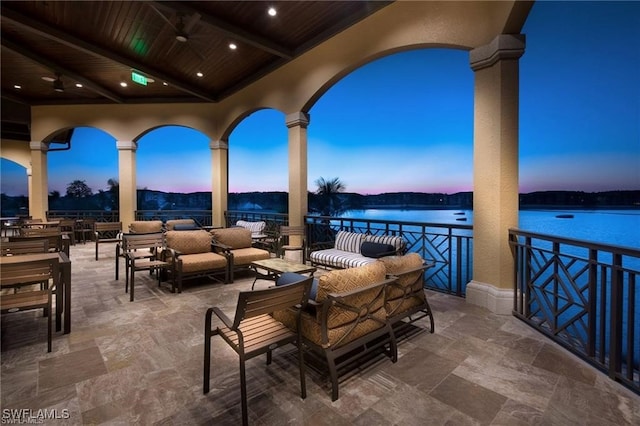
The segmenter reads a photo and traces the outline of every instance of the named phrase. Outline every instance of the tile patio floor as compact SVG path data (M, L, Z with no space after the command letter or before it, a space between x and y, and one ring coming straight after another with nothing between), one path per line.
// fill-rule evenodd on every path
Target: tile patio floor
M307 369L307 400L300 400L294 347L277 349L270 367L262 356L248 361L249 416L252 425L589 425L640 425L640 397L571 355L511 316L498 316L455 297L428 292L436 323L436 334L419 333L400 343L397 364L384 357L340 382L340 399L331 403L329 382L323 371ZM218 338L213 339L212 391L202 395L203 326L205 310L210 306L219 306L230 315L235 311L237 292L251 288L252 276L241 274L234 284L191 283L182 294L171 294L167 287L158 288L156 281L143 272L136 275L136 301L131 303L124 291L124 281L114 281L114 249L105 243L100 246L100 261L93 260L94 246L89 244L72 246L72 331L70 335L55 334L52 353L46 353L46 319L34 312L2 315L1 396L3 424L9 409L56 409L58 414L68 409L69 419L47 420L44 424L169 425L236 425L241 423L238 357ZM259 280L257 286L269 284Z

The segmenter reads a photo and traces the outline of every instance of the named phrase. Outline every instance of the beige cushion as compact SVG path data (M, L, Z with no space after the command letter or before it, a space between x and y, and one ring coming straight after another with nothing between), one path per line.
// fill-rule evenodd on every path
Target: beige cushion
M130 224L129 229L131 233L146 233L163 232L163 222L159 220L154 220L152 221L135 221Z
M221 244L229 246L233 249L248 248L252 246L251 230L240 227L235 227L231 228L224 228L214 229L210 231L215 241Z
M250 247L246 248L237 249L233 250L233 262L234 266L248 265L252 262L257 260L261 260L270 258L270 254L269 251L257 248Z
M222 269L226 267L227 262L225 257L216 253L210 252L206 253L199 253L179 256L182 263L182 272L188 273L218 269Z
M171 248L183 254L206 253L211 251L211 235L206 230L188 230L184 231L166 231L166 241L167 247Z
M379 259L385 266L388 275L397 275L399 279L393 284L388 286L386 295L385 308L389 314L397 315L411 308L425 303L426 297L424 293L422 275L422 270L406 273L408 271L421 267L424 262L420 255L416 253L410 253L403 256L390 256Z

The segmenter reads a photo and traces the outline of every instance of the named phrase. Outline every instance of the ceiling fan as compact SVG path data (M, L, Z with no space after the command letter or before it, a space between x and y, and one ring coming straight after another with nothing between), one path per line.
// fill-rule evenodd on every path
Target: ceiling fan
M205 57L200 53L199 49L195 48L188 43L197 38L193 33L196 26L201 19L201 15L198 13L194 13L189 17L187 18L184 13L179 11L175 13L175 22L155 5L149 3L149 5L174 31L175 42L169 49L170 52L177 44L185 44L192 49L190 50L204 61Z
M52 83L52 87L55 92L62 93L65 91L64 84L61 78L62 77L61 73L57 72L55 74L55 79L54 77L46 76L42 77L42 80Z

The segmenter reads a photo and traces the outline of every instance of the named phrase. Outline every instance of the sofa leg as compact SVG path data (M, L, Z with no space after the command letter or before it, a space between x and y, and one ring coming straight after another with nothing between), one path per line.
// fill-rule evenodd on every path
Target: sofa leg
M327 361L328 365L331 382L332 390L332 401L336 401L338 398L338 377L337 370L334 357L332 351L325 351Z

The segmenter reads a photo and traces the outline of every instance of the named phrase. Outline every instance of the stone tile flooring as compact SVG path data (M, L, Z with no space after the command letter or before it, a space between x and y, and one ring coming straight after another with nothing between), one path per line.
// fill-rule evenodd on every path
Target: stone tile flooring
M430 302L435 313L436 334L421 332L401 342L397 364L384 357L342 379L339 400L331 402L329 381L322 370L308 368L307 381L308 398L300 399L294 347L277 349L270 367L262 356L248 361L249 422L256 425L529 425L640 425L640 397L571 355L511 316L498 316L455 297L429 292ZM202 395L203 326L205 310L214 305L233 315L238 291L250 289L253 278L245 273L230 286L206 281L188 283L184 294L171 294L167 286L158 289L156 281L143 272L136 275L136 302L130 302L124 291L124 281L114 281L114 248L101 244L99 261L93 260L94 246L89 243L71 248L73 297L71 335L55 334L52 353L46 353L46 319L34 311L2 315L1 396L3 424L11 409L55 410L58 415L68 413L67 419L45 420L45 424L235 425L241 422L238 358L218 337L213 339L212 391ZM269 284L259 280L257 286Z

